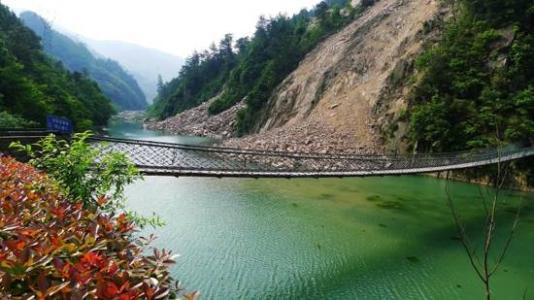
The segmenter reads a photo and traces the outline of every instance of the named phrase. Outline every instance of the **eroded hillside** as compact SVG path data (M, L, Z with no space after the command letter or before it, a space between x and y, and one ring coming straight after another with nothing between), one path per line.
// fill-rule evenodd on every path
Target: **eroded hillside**
M402 112L407 102L401 93L390 93L392 77L406 77L404 73L410 70L411 63L422 50L422 44L425 37L423 30L424 26L439 15L439 3L433 0L381 0L367 10L360 18L327 39L306 56L297 69L277 88L264 113L256 134L240 139L230 140L228 144L248 147L321 152L328 151L355 151L375 152L383 150L383 128L384 120Z

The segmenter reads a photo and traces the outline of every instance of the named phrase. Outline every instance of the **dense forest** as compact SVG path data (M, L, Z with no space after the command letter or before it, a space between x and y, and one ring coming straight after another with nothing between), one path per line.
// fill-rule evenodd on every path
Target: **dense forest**
M114 103L118 109L131 110L141 110L147 107L147 103L143 92L134 78L129 74L115 61L108 59L96 58L88 49L84 44L75 41L67 36L56 31L43 19L38 15L32 12L25 12L20 15L21 20L38 35L41 37L43 47L45 52L54 58L62 62L66 68L73 72L78 72L85 73L92 79L96 81L103 92Z
M352 7L347 0L320 2L313 10L304 10L291 17L282 15L272 18L260 18L254 35L249 38L241 38L234 41L232 35L226 35L219 45L212 45L209 50L194 54L187 60L178 77L167 83L160 86L159 93L154 105L150 109L151 115L163 119L198 105L217 95L220 95L209 107L210 114L220 113L245 98L248 107L239 112L237 124L239 134L245 134L253 130L259 115L276 87L291 72L296 68L305 55L327 36L337 31L356 18L366 6L372 5L374 1L363 1L359 7Z
M97 84L82 73L77 72L71 73L64 69L61 64L52 60L43 52L40 39L32 30L28 28L5 6L0 3L0 126L28 126L29 124L44 125L47 114L55 114L65 116L74 121L77 129L85 129L106 124L114 110L108 98L103 95Z
M436 45L430 45L416 63L417 73L423 75L418 79L413 92L409 112L410 129L409 140L419 152L461 150L499 144L518 143L534 143L534 3L529 0L455 0L451 1L454 13L450 20L441 25L443 32L441 39ZM534 160L530 158L519 162L516 167L526 174L527 185L534 186ZM489 174L495 174L495 170L489 170Z
M417 146L420 151L446 151L482 147L500 141L510 142L527 141L534 136L534 2L527 0L458 0L451 3L454 7L454 14L443 26L443 34L437 45L429 46L425 53L419 57L416 66L422 76L414 88L411 109L411 139Z

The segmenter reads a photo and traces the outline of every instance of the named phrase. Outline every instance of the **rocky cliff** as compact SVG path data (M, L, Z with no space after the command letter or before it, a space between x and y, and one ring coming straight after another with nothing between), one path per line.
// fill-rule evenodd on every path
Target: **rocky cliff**
M425 36L423 28L441 14L437 0L381 0L376 3L358 19L341 31L325 40L302 61L297 69L278 87L270 101L256 134L237 140L228 141L227 144L248 147L321 152L330 151L354 151L375 152L384 150L385 123L400 116L407 104L401 81L409 77L415 57L421 52ZM394 90L391 84L396 84L401 87Z
M247 148L321 152L383 152L390 142L392 148L402 147L403 123L397 121L407 109L407 95L410 89L409 79L413 74L413 62L423 49L423 44L433 33L431 24L445 13L436 0L379 0L365 10L361 16L338 32L325 39L301 61L297 69L293 72L277 87L257 123L256 133L242 138L235 138L225 141L226 145ZM243 107L243 102L220 115L209 116L207 112L208 102L162 122L149 123L149 128L165 130L175 133L227 137L236 137L232 127L237 111ZM359 6L359 0L352 5ZM391 129L393 123L396 130Z

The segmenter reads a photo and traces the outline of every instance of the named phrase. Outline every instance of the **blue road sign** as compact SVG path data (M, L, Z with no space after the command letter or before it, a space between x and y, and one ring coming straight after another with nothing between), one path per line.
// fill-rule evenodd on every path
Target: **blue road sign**
M72 133L73 131L73 125L71 121L67 118L58 116L50 115L48 116L47 117L47 129L52 131L56 131L62 133Z

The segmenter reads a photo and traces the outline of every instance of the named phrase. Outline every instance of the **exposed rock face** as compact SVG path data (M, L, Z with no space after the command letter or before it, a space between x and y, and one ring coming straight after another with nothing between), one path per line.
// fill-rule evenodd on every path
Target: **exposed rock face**
M382 0L377 2L358 19L338 33L327 39L306 56L297 69L277 88L265 112L257 134L238 140L232 140L225 143L234 146L273 149L289 149L308 150L316 152L337 151L382 152L384 143L382 139L383 132L378 121L388 111L376 108L379 103L381 107L393 107L398 111L406 108L406 101L401 93L394 99L384 99L383 95L389 90L391 78L395 73L403 75L415 57L421 52L424 35L421 33L424 23L435 18L439 10L438 0Z
M162 130L170 133L184 135L207 136L217 138L227 138L235 136L235 120L237 112L244 107L244 103L239 103L227 110L215 116L210 116L208 112L209 105L216 99L212 99L195 108L183 112L175 116L160 122L150 122L146 123L147 128L153 130Z
M389 134L387 126L407 108L406 96L410 89L405 80L413 73L413 62L422 49L423 42L428 36L423 33L424 25L432 23L440 14L439 0L379 0L366 10L362 16L339 32L326 39L307 55L296 70L286 78L274 93L263 113L256 134L241 138L228 139L224 144L232 147L313 152L360 152L369 153L386 151L384 135ZM210 101L162 122L149 124L149 128L168 131L172 133L218 137L235 137L234 127L236 114L245 104L240 104L216 116L209 116L207 111ZM400 139L406 126L401 124L392 139Z
M260 134L239 138L230 139L224 141L224 145L227 146L247 149L268 150L296 152L315 153L375 153L377 150L366 146L359 146L351 142L351 135L348 131L325 128L316 123L305 123L291 128L276 128Z

